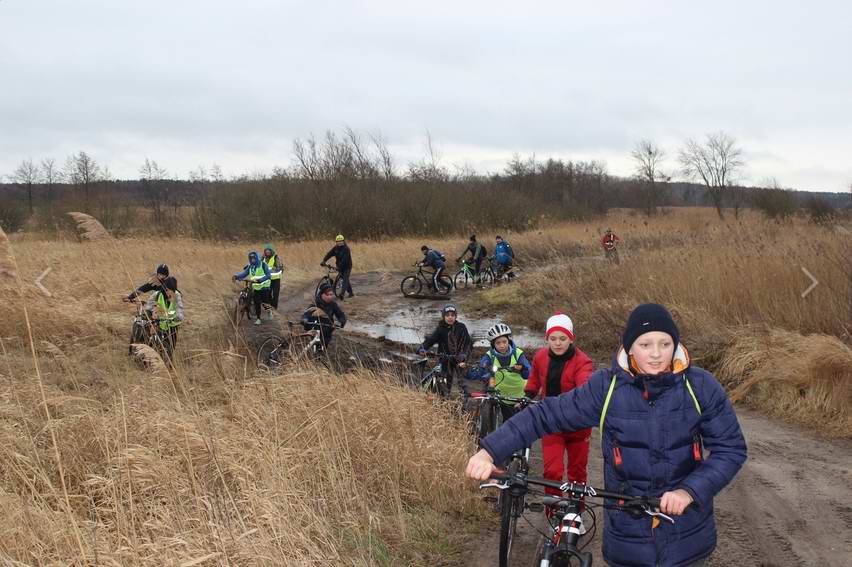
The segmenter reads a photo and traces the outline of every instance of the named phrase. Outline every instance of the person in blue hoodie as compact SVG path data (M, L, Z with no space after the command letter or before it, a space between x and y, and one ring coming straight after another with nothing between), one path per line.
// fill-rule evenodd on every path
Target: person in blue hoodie
M445 256L439 251L435 249L430 249L428 246L424 245L420 248L424 258L418 264L425 267L430 267L434 270L432 276L432 287L434 291L438 291L438 286L441 285L439 279L444 270L446 265Z
M512 340L512 329L504 323L497 323L488 329L487 334L491 347L481 358L477 367L472 369L469 374L470 379L488 381L488 387L494 389L500 394L507 397L518 398L525 397L525 389L531 366L523 350L517 347ZM516 412L515 403L504 402L499 405L504 422L510 419Z
M508 273L509 278L515 277L511 269L513 265L514 257L514 251L509 243L498 234L496 237L495 253L494 258L503 274L504 273Z
M252 288L252 300L254 305L256 317L255 325L262 325L261 318L262 304L269 303L269 294L271 286L271 273L269 268L265 262L261 261L258 252L252 250L248 255L248 263L240 273L234 274L233 280L246 280L251 282Z
M636 517L622 510L606 509L602 554L609 565L616 567L690 567L704 565L717 544L712 499L733 479L747 458L746 444L732 405L720 383L707 371L692 365L669 310L655 303L638 306L630 315L611 369L597 370L585 384L557 397L549 397L513 417L481 442L482 449L468 461L466 476L486 481L513 452L529 446L537 439L549 433L574 431L595 426L600 427L604 466L604 485L608 491L661 498L661 512L677 517L674 524L662 523L648 516Z

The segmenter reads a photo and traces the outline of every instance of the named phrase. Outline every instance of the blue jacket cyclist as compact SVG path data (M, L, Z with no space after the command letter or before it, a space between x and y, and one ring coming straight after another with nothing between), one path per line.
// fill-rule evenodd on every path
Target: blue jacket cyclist
M251 282L252 292L252 299L254 306L256 318L255 325L262 325L261 315L262 304L269 304L269 294L271 286L271 273L267 264L261 260L259 255L255 250L248 253L248 263L243 270L233 276L233 280L241 280Z

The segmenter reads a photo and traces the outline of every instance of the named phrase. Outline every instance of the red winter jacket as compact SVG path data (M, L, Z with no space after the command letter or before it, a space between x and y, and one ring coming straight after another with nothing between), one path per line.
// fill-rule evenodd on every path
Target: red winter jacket
M561 378L561 395L586 383L593 372L593 363L589 356L574 345L575 353L565 364ZM543 400L546 394L548 369L550 362L549 347L538 349L533 359L532 366L525 389L525 393L532 397L540 395ZM586 429L568 435L579 440L587 438L590 434L590 430Z

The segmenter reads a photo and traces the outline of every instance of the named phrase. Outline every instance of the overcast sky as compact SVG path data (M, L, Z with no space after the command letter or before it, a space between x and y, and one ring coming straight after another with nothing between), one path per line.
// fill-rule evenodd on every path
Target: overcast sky
M723 129L741 141L748 163L744 181L753 185L772 175L784 185L811 190L845 190L852 181L852 6L849 2L726 1L702 2L581 2L367 1L177 0L0 0L0 175L11 173L22 159L52 157L61 163L71 153L84 149L119 178L135 177L146 156L181 178L200 165L219 164L227 176L292 164L292 140L347 126L366 132L381 132L401 164L422 157L427 129L447 166L468 165L483 171L498 171L513 154L606 161L612 174L630 174L629 150L639 138L651 138L670 152L669 168L674 170L676 150L684 139Z

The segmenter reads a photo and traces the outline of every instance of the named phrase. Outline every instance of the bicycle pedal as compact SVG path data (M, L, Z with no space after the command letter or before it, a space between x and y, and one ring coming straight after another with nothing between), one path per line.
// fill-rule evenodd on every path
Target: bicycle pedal
M494 496L485 496L483 497L485 502L494 503L498 502L498 497Z
M526 504L526 508L531 511L539 513L544 511L544 505L541 503L536 503L528 503Z

